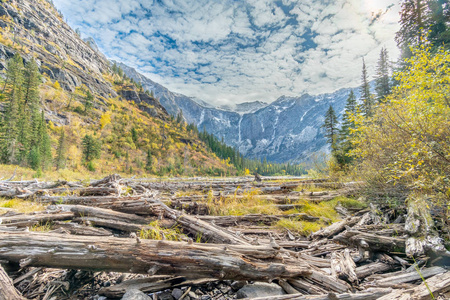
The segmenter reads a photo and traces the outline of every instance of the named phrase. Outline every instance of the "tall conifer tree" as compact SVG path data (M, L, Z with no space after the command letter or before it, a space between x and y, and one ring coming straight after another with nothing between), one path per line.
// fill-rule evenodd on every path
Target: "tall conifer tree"
M388 53L386 48L382 48L380 54L376 71L375 90L377 94L377 99L379 103L384 100L386 96L390 94L391 88L390 78L391 78L390 74L390 70Z
M325 130L325 135L323 135L327 138L327 142L331 145L332 152L333 154L336 149L337 137L338 130L337 126L338 124L338 120L335 112L332 106L330 104L330 106L326 113L325 118L324 124L322 126Z
M369 116L372 114L373 104L373 97L370 92L370 85L368 80L368 76L366 66L364 59L363 60L363 65L361 79L362 81L360 89L361 89L362 111L365 116Z

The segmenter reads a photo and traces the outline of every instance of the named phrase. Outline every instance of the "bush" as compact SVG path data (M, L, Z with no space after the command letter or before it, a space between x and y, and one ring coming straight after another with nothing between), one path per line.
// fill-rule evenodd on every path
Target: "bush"
M356 147L351 153L359 159L359 172L369 184L377 189L391 190L391 194L406 198L411 190L433 196L435 200L450 199L450 71L447 67L450 63L450 52L441 50L434 54L425 45L420 48L413 50L414 56L407 61L409 67L403 72L397 74L396 80L400 83L387 98L385 103L379 105L375 110L373 117L366 119L358 117L358 128L353 142Z

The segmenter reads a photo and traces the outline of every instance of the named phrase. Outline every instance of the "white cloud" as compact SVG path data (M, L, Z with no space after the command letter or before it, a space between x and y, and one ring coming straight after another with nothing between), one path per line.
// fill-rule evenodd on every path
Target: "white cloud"
M366 59L370 71L374 70L381 47L389 49L391 60L399 55L393 38L398 27L398 4L386 11L392 0L352 0L322 1L281 0L282 6L278 2L267 0L232 1L176 0L149 1L145 0L54 0L57 7L61 10L74 28L80 28L83 34L93 37L106 55L136 68L173 91L200 98L212 103L219 104L257 100L272 101L282 95L299 95L305 92L314 94L328 92L344 87L359 85L362 56ZM371 21L380 11L384 13L375 21Z

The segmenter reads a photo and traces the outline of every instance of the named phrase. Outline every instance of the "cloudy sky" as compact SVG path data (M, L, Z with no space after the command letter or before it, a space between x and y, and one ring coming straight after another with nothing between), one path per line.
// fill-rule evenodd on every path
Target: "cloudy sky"
M359 86L363 56L368 66L369 73L373 75L381 47L386 47L393 61L399 56L393 36L398 29L399 6L396 0L245 0L52 0L73 28L79 28L83 36L93 36L102 52L108 57L125 63L136 68L153 80L164 85L173 91L200 98L213 104L225 104L257 100L272 102L282 95L297 96L307 92L311 94L331 92L343 87Z

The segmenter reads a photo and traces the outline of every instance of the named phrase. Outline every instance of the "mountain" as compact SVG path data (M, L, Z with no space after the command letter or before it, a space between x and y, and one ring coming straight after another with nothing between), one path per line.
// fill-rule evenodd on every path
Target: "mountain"
M171 92L166 88L141 74L131 67L118 63L128 76L141 83L145 89L151 90L170 114L176 115L181 111L187 123L194 123L201 130L205 129L229 145L236 147L245 157L260 159L266 158L273 162L300 162L309 160L314 153L327 153L329 148L323 135L322 125L326 111L331 104L340 117L344 111L345 103L351 89L342 89L333 93L312 96L307 94L297 97L281 97L271 104L260 101L242 103L235 106L215 107L207 106L194 98ZM359 92L356 88L355 95L359 98Z
M178 106L173 108L166 102L167 109L154 97L133 80L114 69L92 39L84 40L64 22L63 17L48 0L9 0L0 2L0 78L3 88L0 92L0 150L10 151L1 157L2 163L33 167L30 157L37 154L30 146L34 138L34 129L19 136L18 123L24 132L34 124L28 112L32 110L40 116L44 113L41 123L46 121L52 160L41 169L54 169L53 161L57 158L68 171L84 172L88 170L100 174L116 172L140 175L150 174L167 175L185 175L204 174L213 175L236 174L236 168L216 156L193 129L173 120L167 111L175 112ZM34 58L42 81L36 80L37 91L33 106L26 99L24 90L31 87L25 82L21 84L20 76L27 75L21 60L29 67ZM86 155L87 140L92 150L100 149L99 155ZM171 93L159 85L158 93L173 97ZM23 107L22 111L10 113L12 107ZM17 127L12 130L2 124L12 124ZM8 63L15 65L8 74ZM15 145L22 148L15 152Z
M237 112L243 114L248 113L252 113L267 106L268 104L264 102L260 101L255 101L251 102L247 102L241 103L234 105L224 105L217 107L220 109L232 111Z

